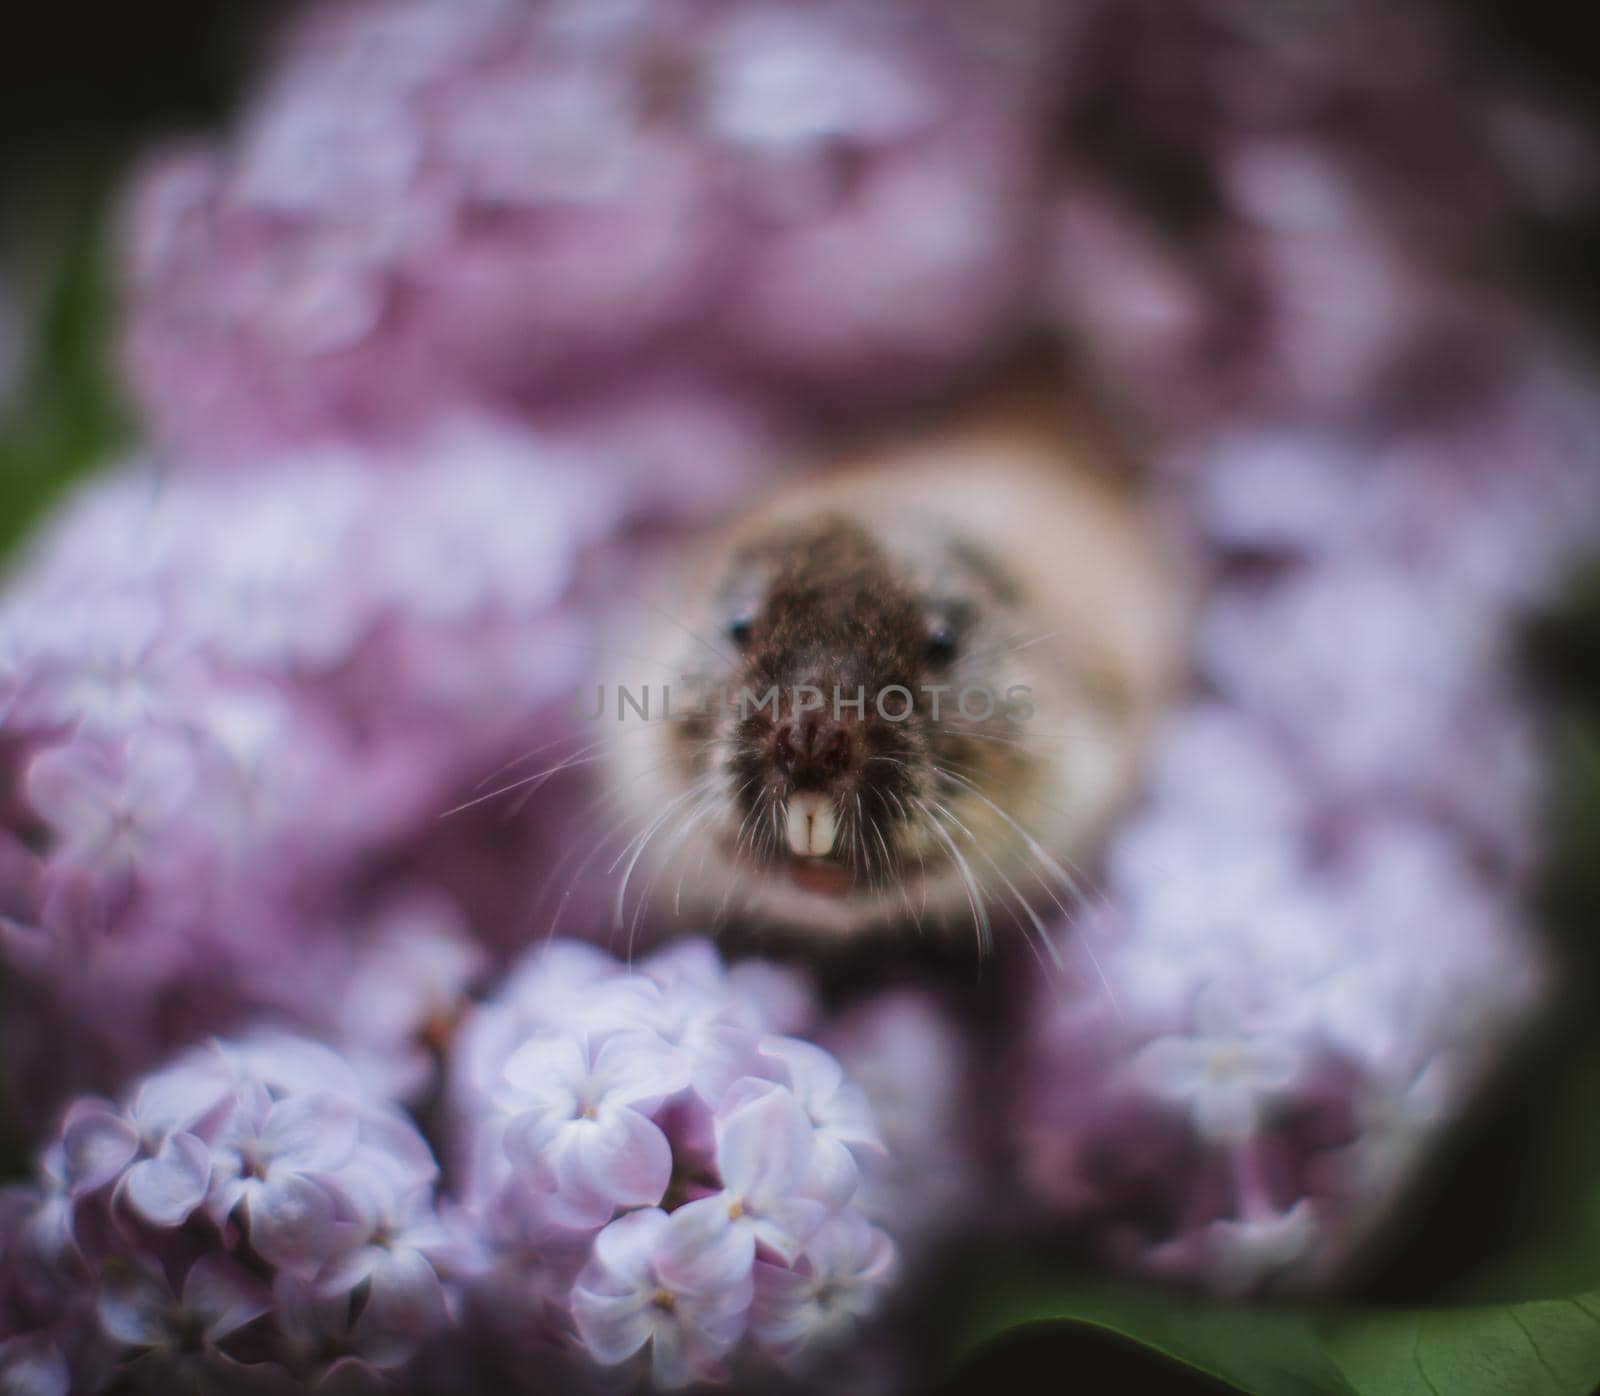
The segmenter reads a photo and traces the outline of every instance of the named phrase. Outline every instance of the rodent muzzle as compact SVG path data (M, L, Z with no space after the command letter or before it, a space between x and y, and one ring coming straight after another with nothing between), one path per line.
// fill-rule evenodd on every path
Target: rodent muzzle
M854 741L844 725L820 714L808 713L801 716L791 716L775 725L771 739L771 759L776 770L790 781L796 790L821 790L849 770L854 763Z

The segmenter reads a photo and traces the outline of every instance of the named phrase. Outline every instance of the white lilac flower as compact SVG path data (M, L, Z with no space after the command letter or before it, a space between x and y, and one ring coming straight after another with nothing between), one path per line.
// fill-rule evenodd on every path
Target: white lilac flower
M213 1151L210 1208L218 1223L237 1213L247 1228L253 1246L270 1262L283 1269L315 1272L336 1244L337 1199L321 1181L342 1171L356 1153L357 1106L346 1098L322 1093L273 1100L264 1089L241 1094L235 1114Z
M556 941L528 953L498 996L469 1015L453 1045L448 1099L465 1184L462 1207L483 1249L470 1289L472 1304L499 1331L559 1344L563 1324L575 1324L585 1352L604 1365L626 1362L644 1350L658 1382L675 1385L710 1377L761 1337L744 1342L757 1265L800 1273L781 1340L785 1355L825 1343L835 1330L804 1295L832 1284L863 1286L855 1308L867 1310L866 1292L886 1279L894 1245L871 1227L854 1200L863 1162L883 1154L867 1102L833 1057L817 1046L772 1031L815 1015L800 980L756 963L728 970L706 942L679 943L627 967L587 945ZM851 1281L845 1239L862 1228L875 1237ZM826 1238L816 1258L808 1248L818 1235Z
M460 26L454 0L407 0L402 24L387 5L345 3L307 13L289 32L230 133L173 149L142 172L130 196L123 252L132 305L125 360L137 394L159 433L199 461L286 440L380 435L466 404L566 407L572 399L627 399L644 383L709 382L741 396L773 398L816 385L844 403L921 390L990 348L1019 308L1041 178L1048 67L1060 26L1036 6L993 6L981 20L942 0L914 18L885 0L793 6L606 5L606 17L575 19L572 5L473 5L476 21Z
M428 976L461 987L472 974L470 946L408 937L389 923L407 914L460 924L479 908L446 906L446 890L497 908L526 888L526 866L503 853L499 829L475 824L476 842L437 819L510 755L575 735L568 696L585 663L577 596L584 556L628 524L647 496L636 442L626 460L606 461L601 441L457 418L391 450L305 450L230 474L170 474L154 461L131 461L83 487L24 556L0 599L0 794L6 855L0 869L5 955L16 978L6 1019L8 1069L23 1079L22 1103L42 1117L75 1089L110 1089L175 1046L266 1009L385 1053L450 1006L423 991ZM371 910L372 871L402 849L437 881L421 910L404 911L402 889L383 885ZM391 1065L422 1089L432 1066L415 1045ZM343 989L386 962L384 1005ZM529 830L554 863L560 831ZM46 1040L69 1049L41 1060Z
M352 1199L362 1241L337 1252L310 1283L317 1294L344 1298L360 1290L365 1296L361 1313L349 1335L355 1350L378 1367L396 1366L408 1359L423 1338L444 1328L449 1321L449 1300L439 1272L461 1262L464 1240L440 1218L428 1185L403 1185L370 1188ZM347 1186L346 1196L356 1190Z
M88 1310L96 1316L88 1352L104 1351L107 1366L133 1362L164 1379L227 1382L241 1363L266 1363L258 1371L311 1380L349 1362L379 1368L399 1365L451 1321L444 1275L464 1248L440 1214L434 1193L438 1170L426 1141L387 1101L369 1095L355 1073L319 1043L277 1035L198 1047L131 1088L121 1108L96 1100L76 1101L40 1163L42 1189L24 1224L35 1268L56 1276L64 1314Z
M1180 1104L1191 1114L1196 1131L1206 1140L1221 1143L1246 1139L1255 1131L1263 1106L1292 1086L1303 1065L1303 1054L1274 1038L1233 1021L1218 1003L1216 995L1203 991L1195 1010L1195 1029L1192 1033L1167 1035L1150 1042L1135 1055L1129 1065L1145 1089Z
M780 1355L839 1340L875 1311L893 1278L896 1250L885 1233L870 1225L859 1213L845 1213L825 1221L808 1241L802 1257L792 1269L757 1260L755 1268L751 1323L752 1336L764 1347Z
M822 1195L837 1182L830 1156L818 1152L817 1132L800 1100L784 1086L749 1078L734 1085L714 1117L715 1163L721 1190L686 1204L681 1210L701 1217L708 1232L728 1232L741 1239L745 1253L752 1264L758 1243L791 1266L830 1210ZM853 1168L844 1200L854 1191Z
M870 1104L871 1115L883 1147L865 1151L860 1158L861 1183L856 1199L864 1215L894 1236L897 1249L909 1259L970 1224L981 1192L981 1141L974 1114L975 1046L948 1008L918 990L907 988L872 996L829 1024L821 1040Z
M687 1062L655 1033L622 1031L607 1036L597 1047L569 1038L536 1039L521 1046L506 1063L505 1075L522 1108L509 1121L505 1145L514 1166L548 1170L555 1184L555 1196L577 1226L607 1221L617 1207L653 1206L661 1200L671 1177L672 1151L666 1136L650 1117L663 1101L688 1086Z
M165 1363L183 1364L218 1357L218 1346L243 1327L270 1312L271 1294L261 1281L232 1260L222 1256L205 1256L193 1263L176 1294L156 1266L113 1275L100 1293L98 1311L106 1335Z
M845 1082L843 1065L832 1054L811 1043L795 1038L771 1038L761 1041L760 1054L782 1064L785 1082L802 1106L811 1125L815 1158L808 1172L811 1187L845 1202L854 1194L859 1178L856 1157L861 1153L882 1155L886 1150L875 1125L873 1108L861 1086Z
M607 1226L595 1240L593 1258L579 1277L572 1294L573 1317L585 1345L598 1361L610 1365L622 1362L649 1344L651 1373L658 1386L674 1388L711 1373L743 1335L753 1290L749 1239L729 1229L708 1237L702 1219L685 1208L671 1215L655 1208L630 1212Z
M486 973L489 958L485 947L470 935L457 908L435 891L402 890L376 919L350 971L348 985L337 1010L337 1033L341 1051L376 1093L407 1101L420 1097L435 1076L438 1055L467 1006L469 988Z

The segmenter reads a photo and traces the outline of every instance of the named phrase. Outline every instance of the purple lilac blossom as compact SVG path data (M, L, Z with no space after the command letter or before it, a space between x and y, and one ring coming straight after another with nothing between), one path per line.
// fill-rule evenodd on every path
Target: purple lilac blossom
M588 560L646 520L659 531L668 499L682 519L734 488L741 462L710 449L698 476L651 476L642 443L541 435L458 418L377 467L357 449L301 451L267 471L169 475L150 462L129 462L81 490L24 557L0 603L0 945L16 991L6 1024L8 1065L24 1083L20 1105L37 1120L72 1089L108 1089L173 1046L269 1006L295 1021L388 1055L414 1012L418 1027L449 1004L431 1000L421 981L465 984L478 969L458 939L464 914L518 936L529 929L492 900L526 897L528 863L553 860L562 832L551 820L518 823L512 833L539 845L496 854L505 817L438 819L511 755L576 734L570 692L589 661L582 608ZM402 853L436 884L407 912L411 892L375 876ZM391 993L346 998L340 987L372 956L385 960ZM441 903L437 886L486 903L455 909ZM435 932L395 931L386 921L433 919ZM419 1063L390 1056L383 1069L415 1074Z
M399 1367L451 1322L444 1272L463 1247L439 1215L435 1195L438 1170L426 1140L393 1104L371 1094L339 1056L309 1040L269 1035L196 1047L134 1084L119 1105L87 1096L73 1103L41 1158L39 1191L7 1199L3 1275L8 1286L33 1294L6 1307L19 1332L0 1349L0 1362L32 1364L41 1381L70 1370L74 1389L97 1389L121 1373L158 1390L181 1384L202 1389L296 1390L338 1376L347 1381Z
M1329 857L1292 833L1162 809L1158 798L1117 840L1106 909L1080 923L1072 981L1035 984L1016 1130L1024 1174L1046 1209L1083 1225L1120 1266L1239 1290L1280 1283L1303 1288L1331 1279L1412 1175L1441 1127L1495 1061L1506 1036L1539 998L1542 965L1514 900L1440 828L1395 814L1371 816ZM1235 760L1246 747L1235 742L1213 754Z
M1508 362L1505 320L1523 231L1588 216L1596 193L1591 138L1544 93L1535 94L1444 5L1365 3L1336 6L1219 5L1210 0L1101 0L1081 10L1059 79L1065 102L1064 159L1050 276L1062 327L1102 367L1107 390L1176 425L1224 422L1236 414L1293 412L1335 422L1427 399Z
M884 1149L861 1160L860 1203L867 1214L889 1231L908 1263L916 1262L940 1242L968 1229L982 1200L981 1171L992 1163L981 1147L975 1103L979 1065L976 1043L950 1008L925 991L907 987L872 995L825 1024L818 1039L838 1060L848 1078L866 1094Z
M1525 900L1537 856L1539 707L1516 671L1515 627L1600 527L1600 412L1574 368L1544 359L1521 366L1438 424L1388 433L1238 424L1210 439L1192 439L1170 463L1167 481L1210 547L1214 580L1195 621L1195 658L1205 688L1169 719L1152 755L1145 801L1111 836L1099 903L1071 929L1069 975L1033 985L1016 1128L1022 1171L1048 1210L1083 1227L1119 1265L1229 1289L1317 1286L1349 1263L1542 995L1546 971Z
M884 0L828 0L823 5L639 3L360 1L308 9L289 29L226 139L178 148L152 162L132 190L124 250L132 303L125 361L157 435L202 462L271 442L393 432L420 417L463 403L565 408L618 385L716 383L761 395L818 389L832 406L935 384L1003 336L1023 302L1035 229L1046 61L1056 25L1037 4L904 6Z
M1064 326L1102 371L1107 391L1184 430L1157 457L1157 488L1202 547L1206 573L1192 632L1196 684L1155 745L1142 804L1111 835L1097 898L1066 932L1067 974L1029 986L1014 1128L1021 1168L1036 1198L1122 1267L1223 1289L1312 1288L1334 1278L1359 1250L1535 1005L1547 974L1525 895L1538 860L1541 712L1517 667L1517 626L1600 534L1600 413L1590 364L1507 293L1521 227L1579 212L1595 192L1584 138L1484 69L1441 13L1421 7L1301 10L1132 3L1086 13L1075 52L1095 66L1067 102L1078 141L1061 189L1054 284ZM1187 214L1153 211L1143 171L1187 192ZM1113 92L1120 137L1098 148L1086 133ZM1374 33L1384 33L1385 64L1369 59Z
M497 995L466 1020L455 1043L448 1103L464 1188L462 1205L485 1249L468 1300L487 1329L540 1345L576 1344L602 1366L624 1365L666 1388L729 1373L754 1352L799 1365L850 1333L880 1305L896 1269L894 1244L857 1200L863 1170L883 1149L865 1096L824 1049L778 1031L807 1016L803 985L768 965L725 967L707 942L684 941L628 967L588 944L557 940L528 953Z

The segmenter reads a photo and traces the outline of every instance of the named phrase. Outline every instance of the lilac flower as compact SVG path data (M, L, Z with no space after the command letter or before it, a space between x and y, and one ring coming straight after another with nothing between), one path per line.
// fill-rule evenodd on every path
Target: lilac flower
M871 997L828 1025L822 1040L869 1103L882 1148L864 1150L859 1160L862 1181L856 1199L864 1215L893 1235L897 1248L910 1264L931 1246L970 1225L981 1194L979 1130L974 1118L975 1047L949 1012L928 996L908 988Z
M486 973L488 954L463 925L459 911L438 892L402 891L378 918L350 972L348 986L337 1013L341 1050L376 1093L403 1100L415 1099L430 1083L436 1070L438 1050L467 1006L469 987Z
M843 1068L837 1059L821 1048L799 1039L781 1038L762 1041L761 1054L783 1064L787 1084L807 1114L816 1155L808 1172L815 1186L846 1201L854 1192L858 1181L854 1154L859 1151L882 1154L885 1148L875 1126L872 1107L862 1088L845 1082Z
M1257 1126L1263 1101L1282 1093L1293 1084L1302 1060L1292 1049L1270 1038L1239 1030L1232 1020L1212 1006L1214 999L1203 994L1196 1008L1196 1034L1175 1034L1155 1039L1136 1053L1130 1065L1149 1091L1183 1104L1191 1113L1194 1126L1204 1139L1222 1142L1249 1137Z
M80 1299L77 1303L55 1262L50 1221L40 1218L44 1199L37 1189L11 1184L0 1190L0 1389L49 1396L66 1396L75 1381L88 1388L104 1382L104 1354L92 1339L95 1322Z
M1194 643L1210 694L1175 713L1154 745L1146 801L1111 837L1102 905L1071 928L1069 981L1037 988L1016 1127L1021 1165L1036 1195L1087 1226L1117 1264L1234 1291L1323 1284L1360 1249L1520 1020L1540 1001L1545 969L1521 904L1535 845L1537 715L1515 683L1513 625L1551 575L1514 558L1518 548L1568 550L1591 491L1563 432L1529 434L1509 424L1542 368L1495 389L1485 430L1533 443L1504 482L1473 452L1448 457L1443 430L1364 444L1325 425L1313 436L1242 431L1188 449L1172 477L1213 545L1221 580L1203 601ZM1508 552L1494 552L1488 529L1443 526L1431 511L1443 502L1465 511L1503 497ZM1542 474L1566 483L1544 500L1521 501L1519 487Z
M661 1102L689 1084L685 1060L655 1034L618 1031L591 1052L580 1042L565 1038L530 1041L513 1054L505 1068L506 1079L527 1107L509 1123L506 1146L514 1164L548 1168L555 1178L557 1195L582 1225L585 1216L604 1221L618 1207L652 1206L660 1201L671 1176L672 1154L667 1138L649 1117Z
M979 17L942 2L912 19L892 4L611 6L604 20L582 18L574 5L475 4L466 23L446 0L408 0L403 7L349 3L309 13L288 34L229 134L175 149L148 166L131 195L123 257L134 305L126 352L130 376L159 433L202 460L285 440L384 435L461 405L556 407L648 383L712 382L750 391L817 386L844 403L922 389L990 347L1020 306L1033 225L1055 24L1024 4Z
M888 1237L855 1212L829 1218L809 1240L802 1263L792 1269L757 1261L750 1331L763 1346L778 1354L804 1345L835 1342L875 1309L893 1278L894 1248Z
M67 1363L61 1352L46 1337L30 1335L16 1338L0 1338L0 1381L7 1392L16 1392L20 1396L69 1396L71 1375Z
M234 1381L243 1362L264 1379L311 1384L340 1366L398 1366L450 1321L445 1279L462 1247L436 1208L433 1154L409 1120L366 1092L355 1074L327 1049L303 1039L265 1036L193 1049L131 1089L121 1108L88 1099L75 1104L41 1163L43 1189L26 1224L62 1295L62 1313L92 1312L95 1335L86 1351L103 1353L107 1367L131 1363L162 1380Z
M210 1207L217 1222L237 1213L248 1228L252 1246L279 1269L315 1271L335 1243L336 1200L321 1181L343 1169L355 1152L358 1131L355 1104L337 1096L307 1095L272 1101L264 1091L240 1102L239 1113L213 1152Z
M812 1044L770 1031L813 1015L801 984L770 966L725 967L707 943L683 942L644 959L631 971L589 945L558 941L530 952L497 996L468 1017L454 1043L449 1104L463 1155L464 1211L485 1250L469 1298L494 1328L558 1342L563 1326L574 1324L586 1351L600 1364L621 1364L647 1347L657 1382L676 1385L709 1377L763 1340L744 1341L758 1264L815 1279L843 1264L836 1237L813 1259L808 1245L832 1219L863 1219L854 1201L861 1161L883 1152L867 1104L830 1055ZM832 1332L822 1307L792 1315L783 1332L783 1351L812 1350Z
M1059 75L1070 160L1060 198L1051 274L1063 326L1098 362L1116 392L1133 396L1154 417L1190 427L1250 420L1367 421L1434 398L1440 388L1463 400L1518 357L1516 318L1483 289L1514 264L1522 219L1579 219L1594 188L1589 141L1576 117L1482 58L1446 7L1355 4L1335 12L1219 16L1210 2L1121 4L1108 2L1080 9ZM1106 140L1103 112L1117 112L1116 140ZM1383 81L1374 81L1374 44L1384 52ZM1171 191L1188 190L1176 215Z
M816 1132L801 1102L785 1087L751 1080L737 1084L714 1119L716 1169L722 1183L722 1190L687 1204L682 1210L702 1217L707 1231L741 1236L748 1263L752 1262L758 1243L791 1265L829 1210L819 1194L835 1181L827 1172L833 1161L828 1156L819 1170ZM844 1191L845 1199L855 1190L853 1175Z
M1513 627L1555 573L1529 559L1568 556L1597 507L1579 424L1596 418L1570 376L1537 359L1486 390L1457 425L1362 437L1335 429L1239 429L1185 448L1169 477L1213 548L1220 577L1196 621L1196 656L1212 693L1176 713L1156 740L1145 804L1113 834L1106 860L1105 904L1072 928L1072 980L1037 992L1018 1130L1022 1166L1038 1196L1087 1223L1119 1264L1234 1290L1318 1285L1356 1254L1523 1015L1539 1002L1545 969L1520 904L1536 849L1537 714L1515 681ZM1552 404L1543 429L1523 414L1536 399Z
M350 1335L355 1351L378 1367L398 1366L413 1354L421 1337L443 1330L449 1322L449 1298L439 1272L461 1262L464 1241L438 1215L428 1188L414 1185L409 1191L384 1188L358 1204L359 1231L367 1239L333 1256L311 1283L316 1293L343 1298L365 1288L365 1302Z
M218 1346L271 1309L270 1295L257 1279L232 1261L220 1256L207 1256L192 1264L178 1294L173 1293L158 1270L115 1277L102 1289L98 1307L102 1325L109 1337L173 1364L186 1364L189 1360L214 1361L223 1356Z
M574 1320L588 1350L602 1363L618 1364L649 1344L652 1376L658 1385L672 1389L711 1372L742 1336L753 1289L748 1238L729 1229L709 1241L701 1217L686 1207L671 1215L653 1208L631 1212L608 1225L596 1239L594 1258L579 1277L572 1298Z
M164 477L148 464L130 464L87 486L40 539L0 600L0 906L0 951L17 977L6 1058L36 1119L74 1089L108 1089L173 1046L267 1008L347 1042L368 1061L380 1049L421 1089L433 1059L401 1038L436 1027L475 970L464 943L424 942L393 927L398 916L513 925L511 905L524 908L528 859L558 861L563 833L550 819L525 826L531 846L507 852L505 834L470 816L438 820L511 754L575 736L568 694L587 661L576 608L582 563L650 499L635 456L600 465L600 443L456 419L382 460L354 451L302 452L261 473ZM404 855L426 890L374 885L373 868ZM373 958L386 960L390 989L349 996L345 987L376 971ZM41 1060L54 1023L73 1022L66 1057ZM438 975L438 1000L421 985Z

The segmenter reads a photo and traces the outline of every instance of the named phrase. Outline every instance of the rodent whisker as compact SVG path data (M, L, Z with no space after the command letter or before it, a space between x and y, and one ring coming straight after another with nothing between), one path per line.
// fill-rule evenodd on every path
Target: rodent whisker
M687 868L682 868L679 873L678 880L674 890L673 905L674 919L681 917L681 901L684 878L687 874ZM708 802L697 815L692 818L689 826L691 830L710 809L715 807L713 803ZM702 847L698 868L703 869L706 859L706 849Z
M736 670L740 667L738 658L710 641L704 636L681 620L647 598L624 589L626 594L655 612L673 624L720 659L732 670Z
M1030 728L1028 742L1018 737L1005 736L998 733L980 731L975 728L951 722L947 726L963 740L983 740L1027 750L1052 742L1072 742L1110 744L1111 739L1087 732L1040 732Z
M616 895L613 932L622 930L626 896L631 876L641 857L656 834L674 814L692 801L702 798L713 788L717 776L713 771L691 783L686 790L668 802L649 822L643 832L631 839L608 869L608 874L614 873L624 858L629 858ZM629 964L632 948L630 943Z
M1053 938L1029 901L976 834L945 805L935 800L933 808L953 823L955 827L967 837L977 852L982 855L1011 894L1015 904L1032 924L1038 935L1037 944L1023 929L1023 935L1041 968L1049 969L1040 953L1041 945L1048 954L1051 963L1058 972L1064 970L1065 966Z
M912 769L909 763L898 758L881 754L875 754L865 758L862 764L882 763L890 764L903 769Z
M981 892L968 862L939 820L920 799L911 796L911 803L924 813L929 831L941 839L956 865L960 877L965 887L968 900L975 919L980 954L987 956L992 952L992 930Z
M547 781L560 772L604 760L607 754L602 748L609 746L610 738L601 738L583 746L555 764L533 774L524 776L447 809L437 817L442 820L519 789L532 786L526 794L531 795ZM544 744L512 760L481 780L473 787L475 791L517 765L571 738L567 736ZM521 803L511 813L520 811Z
M734 849L737 854L745 849L745 838L746 832L761 809L761 799L752 802L749 810L740 824L734 839ZM732 795L730 803L737 803L748 788L758 780L760 776L752 776ZM755 852L752 844L751 852Z
M1010 814L984 793L976 783L947 768L941 767L938 772L945 778L954 781L991 810L1021 837L1029 853L1048 870L1052 872L1075 898L1082 900L1086 894L1074 877L1045 850L1034 835ZM1064 914L1071 915L1070 911L1057 899L1057 904Z
M708 789L691 805L687 814L665 844L664 855L641 891L629 931L629 956L630 960L640 923L649 904L654 888L694 830L719 803L720 793L713 787ZM682 878L680 874L678 888L681 893Z
M959 779L957 772L963 772L968 776L980 774L966 764L945 758L934 764L935 774L952 779ZM1088 900L1092 890L1087 884L1087 875L1073 865L1070 859L1065 859L1065 866L1072 869L1079 880L1068 879L1069 890L1081 900ZM1070 815L1059 807L1043 799L1031 790L1020 791L1022 799L1064 819L1070 819ZM961 780L972 793L982 795L981 789L975 788L971 780ZM996 813L1006 817L1005 812L989 801ZM1060 906L1064 913L1068 910L1065 906Z
M576 845L564 854L553 872L558 875L581 851L583 855L571 872L557 901L546 936L546 940L553 939L558 932L562 916L585 872L597 857L601 855L614 840L625 835L630 824L615 811L605 807L608 801L595 801L594 816L610 819L610 823L592 843ZM556 885L553 875L530 910L530 917L536 917L549 889ZM591 818L591 827L596 820Z

